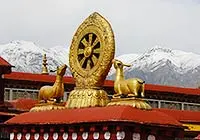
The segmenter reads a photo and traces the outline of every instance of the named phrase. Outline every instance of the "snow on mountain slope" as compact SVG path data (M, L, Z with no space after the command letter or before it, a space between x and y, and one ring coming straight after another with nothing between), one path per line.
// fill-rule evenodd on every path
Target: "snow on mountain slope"
M137 59L138 56L141 56L138 54L124 54L119 56L115 59L118 59L124 62L125 63L129 63L134 60Z
M49 49L50 54L53 54L54 57L55 55L57 59L63 63L68 65L69 67L69 56L68 52L69 52L68 48L64 48L63 46L56 46Z
M144 53L139 55L133 54L129 54L127 55L125 54L116 58L117 59L121 60L125 63L131 64L132 66L128 68L124 68L125 76L128 77L138 77L145 80L147 83L160 84L176 86L197 87L200 82L200 55L189 52L185 52L177 50L172 50L167 48L163 48L159 46L150 49ZM112 68L110 74L109 79L114 79L115 75L115 71L113 67ZM133 56L132 58L130 57Z
M172 50L167 48L163 48L158 46L155 47L150 49L146 52L142 54L124 54L115 58L120 60L124 63L128 64L132 64L132 66L131 68L127 68L126 71L129 71L133 69L137 68L149 71L149 70L152 72L169 62L176 67L176 70L180 73L184 73L199 66L200 66L200 55L195 54L190 52L185 52L177 50Z
M16 66L11 70L15 71L28 72L37 73L41 73L42 69L42 58L43 54L46 54L47 55L47 59L48 65L49 70L53 70L57 68L55 67L62 65L62 64L66 64L68 65L68 50L62 47L58 47L49 49L43 48L37 45L32 42L24 41L13 41L9 43L4 45L0 45L0 56L2 57L14 66ZM66 74L70 75L70 72L68 68Z
M190 52L188 52L190 53L181 51L175 50L174 50L176 61L180 62L179 63L179 67L183 69L188 70L193 69L199 66L200 66L200 55L195 54Z
M146 81L146 83L159 84L176 86L191 87L196 87L200 85L200 55L189 52L185 52L178 50L172 50L167 48L163 48L159 46L157 46L148 50L142 54L126 54L116 57L116 58L127 64L131 64L132 66L128 68L124 68L125 76L130 78L131 77L137 77L142 79ZM4 45L0 45L0 56L2 57L14 66L13 71L29 72L36 73L41 73L42 63L42 57L45 52L47 54L47 58L48 66L49 70L55 70L57 66L64 64L64 63L68 65L69 61L69 50L61 46L57 46L49 49L44 48L37 45L32 42L24 41L13 41ZM114 80L115 76L115 69L112 67L109 73L108 78ZM68 67L66 75L71 75L69 68Z

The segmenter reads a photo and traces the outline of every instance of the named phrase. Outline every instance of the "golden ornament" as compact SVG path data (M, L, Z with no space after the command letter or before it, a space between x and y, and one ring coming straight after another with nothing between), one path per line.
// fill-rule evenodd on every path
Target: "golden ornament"
M108 103L109 99L106 92L101 88L112 64L112 59L114 58L115 46L114 35L110 25L106 19L99 14L95 12L88 17L79 27L74 35L70 49L69 62L72 74L76 82L76 88L70 93L69 98L67 102L67 108L77 108L95 106L104 106ZM79 104L75 103L79 99ZM85 97L78 99L77 97ZM91 101L95 99L95 102Z

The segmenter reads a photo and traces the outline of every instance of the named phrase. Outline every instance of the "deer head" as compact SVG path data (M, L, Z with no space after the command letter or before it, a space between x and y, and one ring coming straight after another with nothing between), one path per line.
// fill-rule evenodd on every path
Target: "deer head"
M132 65L122 63L120 60L114 59L112 61L113 65L114 63L114 68L117 69L118 68L123 69L124 66L129 67Z

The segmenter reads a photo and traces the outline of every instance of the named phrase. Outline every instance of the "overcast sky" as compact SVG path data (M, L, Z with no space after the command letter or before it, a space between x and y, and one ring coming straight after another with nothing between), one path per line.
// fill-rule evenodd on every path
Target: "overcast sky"
M83 21L86 18L92 13L96 11L106 18L111 24L114 31L116 43L116 54L118 55L128 53L140 53L159 44L164 47L197 53L200 54L200 0L97 0L21 0L0 0L0 44L4 44L14 40L23 40L35 42L38 45L45 47L51 47L59 45L65 46L66 48L70 46L73 35L78 27Z

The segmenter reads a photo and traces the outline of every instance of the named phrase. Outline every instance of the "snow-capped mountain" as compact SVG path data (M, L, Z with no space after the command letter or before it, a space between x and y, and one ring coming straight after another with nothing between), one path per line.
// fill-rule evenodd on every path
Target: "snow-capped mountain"
M68 51L66 48L59 46L52 48L48 49L41 47L37 45L32 42L24 41L13 41L9 43L4 45L0 45L0 56L2 57L15 67L11 69L13 70L12 71L30 72L35 73L41 73L42 69L42 58L43 54L46 54L47 56L48 69L51 70L55 70L57 66L59 66L63 64L67 64L68 66ZM70 76L70 72L68 68L66 74Z
M200 55L195 54L190 52L185 52L177 50L173 50L157 46L153 48L142 54L134 54L124 55L117 57L116 59L122 60L124 62L132 65L132 67L126 68L124 68L126 78L127 77L138 77L146 81L146 83L160 84L167 85L177 86L190 87L198 87L200 84ZM114 79L115 75L113 66L110 73L109 79ZM132 56L132 59L129 58Z
M152 48L141 54L126 54L116 57L116 58L127 64L131 64L132 66L128 68L124 68L126 78L131 77L137 77L142 79L146 81L146 83L159 84L176 86L191 87L198 87L200 84L200 55L189 52L185 52L177 50L173 50L157 46ZM14 66L13 71L29 72L36 73L41 73L42 63L42 57L44 53L47 55L48 69L51 70L55 70L57 66L64 64L68 65L69 61L68 55L69 51L68 49L61 46L57 46L49 49L41 47L37 45L32 42L24 41L13 41L4 45L0 45L0 56L2 57ZM112 67L109 73L108 78L114 80L115 76L115 69ZM69 68L68 67L66 75L71 75Z

